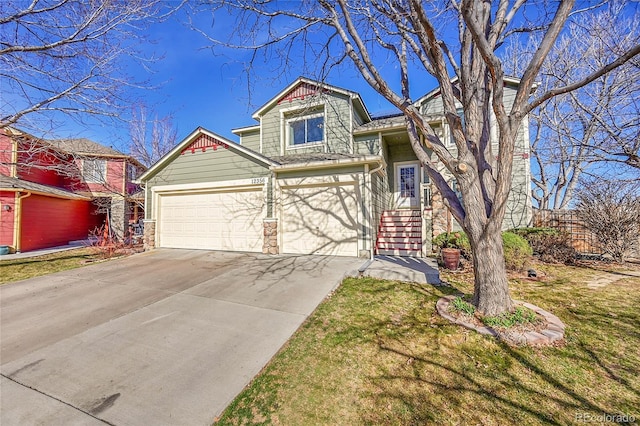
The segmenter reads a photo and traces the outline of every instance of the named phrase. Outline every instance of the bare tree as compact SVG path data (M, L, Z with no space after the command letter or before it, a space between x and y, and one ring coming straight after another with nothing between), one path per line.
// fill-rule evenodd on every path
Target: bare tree
M634 59L590 84L567 94L552 98L531 113L532 135L531 153L537 170L533 177L534 188L531 194L540 209L564 209L569 207L583 174L638 174L640 167L640 61ZM570 81L580 80L615 59L619 54L640 42L640 17L637 11L630 15L621 4L613 4L596 13L581 15L568 25L568 31L560 37L539 72L540 90L546 91ZM517 44L508 48L504 56L510 72L518 75L536 50L537 42L530 40L527 44Z
M3 93L0 99L0 128L15 125L32 130L40 120L51 122L60 112L79 121L86 115L117 117L121 107L131 101L122 97L123 89L137 86L134 80L125 75L120 59L147 61L140 53L143 30L151 23L162 19L181 5L160 0L98 1L70 0L33 0L29 1L0 1L0 84Z
M615 261L622 263L632 250L637 248L640 243L640 183L636 181L622 181L618 179L610 180L599 178L586 181L577 193L578 204L577 209L587 228L595 235L604 251L612 256Z
M140 105L133 110L130 126L130 154L148 168L155 163L175 146L177 135L177 129L174 127L171 115L160 118L156 114L153 119L149 119L148 115L147 106Z
M547 100L589 84L639 54L639 45L616 54L615 58L583 77L538 93L534 99L530 99L534 84L544 62L572 13L574 1L569 0L551 4L536 2L532 13L527 13L527 0L425 2L418 0L351 0L281 3L230 0L221 2L239 17L235 39L220 41L227 46L242 47L264 52L265 58L279 58L279 68L291 67L306 58L324 74L347 60L356 68L367 83L404 114L413 150L443 197L446 205L469 237L472 249L475 278L474 303L479 311L487 315L497 315L512 308L502 249L501 229L511 186L516 135L527 115ZM505 102L505 68L497 52L508 36L541 31L540 41L520 77L519 87L512 103ZM410 83L433 75L438 84L446 118L456 149L450 151L415 105ZM439 172L438 163L442 163L455 180L462 196L460 201L445 176ZM493 151L490 134L495 121L499 150ZM530 22L527 16L535 16L536 22Z

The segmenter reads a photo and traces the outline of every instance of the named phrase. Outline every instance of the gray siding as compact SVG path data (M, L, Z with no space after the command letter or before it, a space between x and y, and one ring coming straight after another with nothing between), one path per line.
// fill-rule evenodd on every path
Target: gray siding
M353 108L353 123L354 127L364 124L366 120L365 121L365 117L361 116L357 108Z
M218 182L268 176L270 172L267 166L251 157L236 152L231 149L224 149L220 148L215 151L211 150L204 152L187 152L174 158L168 165L158 172L147 181L146 217L150 218L152 208L151 189L156 186L209 182Z
M242 134L240 138L241 145L246 147L256 152L260 152L260 131L258 128L257 130L245 133Z
M303 100L296 100L280 104L265 113L261 120L263 132L263 155L270 156L323 152L342 153L350 153L352 148L350 98L338 94L332 93L308 97ZM302 114L305 110L314 111L321 104L325 115L325 144L308 147L300 147L293 149L287 149L285 145L285 136L282 132L286 131L280 112L284 110L286 114Z
M513 170L513 179L508 201L507 205L507 209L503 225L503 229L507 229L530 226L532 220L531 187L531 177L529 153L528 140L528 121L526 120L518 131L514 153Z
M526 119L518 132L515 146L512 189L508 200L506 216L503 225L503 229L528 226L531 220L530 177L528 122ZM421 109L424 114L431 115L441 114L443 109L441 96L438 96L423 104ZM509 111L513 104L517 90L515 86L510 84L505 87L503 100L506 110ZM498 150L498 132L494 117L492 117L491 139L493 152L497 154ZM454 144L447 148L454 156L458 152ZM442 137L441 130L434 128L438 134ZM445 177L450 176L445 170ZM455 228L460 229L456 222Z
M392 194L389 189L388 175L381 176L377 173L372 175L371 179L372 193L372 226L374 234L374 243L379 231L380 223L380 217L385 210L389 209L392 201Z
M395 164L401 162L418 161L417 157L414 152L411 146L408 144L390 145L388 147L387 171L389 190L394 193L395 183Z
M344 166L324 169L304 170L300 170L281 172L277 172L277 179L304 178L345 174L363 173L364 169L364 165Z
M420 108L421 114L429 116L438 115L442 114L444 109L443 107L442 96L437 96L430 99L426 102L421 105Z
M369 155L367 154L375 155L379 155L380 151L380 142L379 138L377 134L366 135L356 136L354 139L354 153L358 154Z

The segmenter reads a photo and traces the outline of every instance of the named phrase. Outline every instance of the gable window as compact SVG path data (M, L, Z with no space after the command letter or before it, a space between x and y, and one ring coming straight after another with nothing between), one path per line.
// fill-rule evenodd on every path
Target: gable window
M297 146L314 143L320 143L324 141L324 114L322 113L301 117L287 120L288 142L288 146Z
M106 183L106 160L96 159L84 159L82 163L82 174L84 182L95 183Z

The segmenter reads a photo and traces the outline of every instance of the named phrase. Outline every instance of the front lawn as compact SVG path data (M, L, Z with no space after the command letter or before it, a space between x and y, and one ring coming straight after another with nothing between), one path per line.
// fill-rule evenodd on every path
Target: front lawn
M36 257L10 260L0 260L0 284L7 283L44 275L65 270L77 268L85 265L91 261L96 260L101 257L94 249L88 248L78 248Z
M640 278L621 275L621 280L602 288L589 289L584 282L599 272L586 268L540 266L547 276L540 282L518 279L510 280L513 298L531 302L559 316L567 326L565 346L545 348L516 348L451 324L435 314L435 302L444 294L471 291L469 274L443 274L452 287L437 287L371 279L347 279L329 299L325 301L249 387L243 391L221 416L218 424L349 425L367 424L372 425L473 424L494 425L517 424L570 424L612 418L603 416L623 415L640 417Z

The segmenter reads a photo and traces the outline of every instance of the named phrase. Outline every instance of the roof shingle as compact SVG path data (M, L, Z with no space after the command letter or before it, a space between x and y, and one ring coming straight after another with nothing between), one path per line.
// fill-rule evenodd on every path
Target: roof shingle
M90 198L59 188L32 182L24 180L3 175L0 175L0 190L34 192L40 193L62 198L84 200L89 200Z

